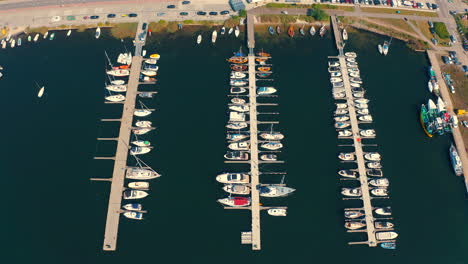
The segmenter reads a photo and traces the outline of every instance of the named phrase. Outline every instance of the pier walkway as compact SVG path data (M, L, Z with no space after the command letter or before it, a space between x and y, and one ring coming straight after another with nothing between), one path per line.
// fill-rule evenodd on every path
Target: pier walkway
M142 32L141 28L143 23L140 20L135 39L135 54L133 57L128 82L125 102L123 106L123 111L122 115L114 166L110 193L108 207L107 217L103 245L103 250L108 251L115 251L117 242L118 232L121 210L122 194L123 196L125 175L127 166L127 160L129 152L129 144L133 122L133 118L135 107L136 98L138 91L139 77L143 59L141 56L141 49L145 42L139 40L139 36Z
M344 52L343 51L345 43L344 42L342 39L342 34L340 33L338 20L336 16L331 16L330 19L332 23L332 26L331 26L334 33L335 39L335 43L338 50L340 56L344 56Z
M456 116L451 99L450 92L441 73L440 68L439 62L437 59L437 53L431 50L427 50L427 54L436 76L439 85L441 96L446 105L448 111L452 116ZM461 161L462 162L464 178L467 191L468 193L468 159L462 134L459 127L452 129L453 138Z

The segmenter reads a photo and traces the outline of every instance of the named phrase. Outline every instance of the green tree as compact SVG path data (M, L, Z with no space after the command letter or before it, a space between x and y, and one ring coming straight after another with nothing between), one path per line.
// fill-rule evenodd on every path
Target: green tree
M243 9L239 11L239 17L246 17L247 15L247 14L246 10Z
M322 21L327 20L329 19L329 15L323 10L319 8L316 8L311 10L310 11L309 15L313 17L314 17L315 21L316 20Z

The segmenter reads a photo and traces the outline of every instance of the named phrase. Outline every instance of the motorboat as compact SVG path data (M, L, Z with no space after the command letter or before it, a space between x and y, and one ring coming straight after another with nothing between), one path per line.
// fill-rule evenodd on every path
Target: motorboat
M231 35L233 33L234 29L231 27L228 32L228 35Z
M127 179L142 180L147 180L157 178L161 176L161 175L154 171L149 169L139 168L133 167L131 168L127 168L126 173L126 177Z
M354 103L365 104L369 103L369 100L364 98L359 98L361 99L357 99L353 100L356 102Z
M361 189L359 188L342 188L342 195L352 197L357 197L361 196Z
M149 187L149 182L130 182L128 185L129 188L134 189L148 189Z
M227 128L232 129L243 129L248 127L248 124L245 122L233 122L235 123L230 123L226 125Z
M350 230L354 230L362 228L366 226L366 224L362 222L356 221L350 221L345 223L345 228Z
M330 78L330 82L333 83L341 82L344 80L341 78L335 77L331 77L333 78Z
M116 94L118 95L113 95L105 97L106 100L112 102L121 102L125 100L125 96L124 96L120 94Z
M231 105L233 106L229 106L229 109L234 111L241 112L248 112L250 109L248 105Z
M375 228L380 229L386 229L393 228L394 226L394 224L390 222L386 221L376 221L375 223L374 221L375 227Z
M332 87L335 88L344 87L344 83L342 82L334 82L333 84L332 82Z
M124 85L125 83L125 81L123 80L115 80L111 81L111 84L114 85Z
M144 70L151 71L158 71L159 67L159 66L151 64L147 64L144 66Z
M202 40L202 36L200 33L197 37L196 43L199 44L200 44Z
M334 98L337 99L341 99L346 97L346 93L344 92L334 92L333 95Z
M231 194L243 195L247 195L250 194L250 187L240 184L226 184L223 188L223 190Z
M97 27L95 33L95 38L98 39L100 37L101 33L101 28L99 27Z
M329 74L331 75L329 76L334 77L340 77L343 75L339 72L333 72Z
M45 88L43 85L42 88L41 86L38 92L37 97L40 98L43 96ZM0 78L2 76L0 72Z
M286 196L290 194L295 191L295 189L288 187L276 185L266 185L268 186L263 186L259 187L259 193L261 197L279 197Z
M356 62L356 59L354 58L346 58L346 61L349 62Z
M382 248L386 249L390 249L392 250L396 249L396 243L394 242L384 242L386 243L382 243L380 244Z
M364 97L364 93L362 92L355 92L354 94L353 92L353 97L358 98L363 98Z
M105 89L115 92L126 92L127 90L127 86L125 85L109 85L105 87L107 88Z
M135 127L147 128L151 127L152 123L151 121L137 121L135 125L137 126Z
M349 116L338 116L334 118L334 120L339 122L348 121L350 119Z
M355 83L351 82L350 85L351 87L358 88L362 86L358 83Z
M130 75L130 71L126 69L115 69L107 71L107 74L114 76L121 77L125 76L129 76Z
M357 56L358 55L354 52L346 52L345 55L346 57L351 58L356 58Z
M288 35L292 38L293 38L295 34L294 29L294 28L291 24L288 29Z
M225 173L217 175L216 180L221 183L230 184L242 184L249 183L250 181L249 175L245 173Z
M376 196L387 196L388 194L388 192L386 188L376 188L371 190L371 193Z
M348 137L352 136L352 131L350 130L341 130L339 131L338 132L338 137Z
M260 159L264 161L276 161L277 159L277 155L273 154L264 154L260 156Z
M383 207L381 208L376 208L374 212L379 215L388 216L392 214L391 207Z
M382 170L378 169L367 169L366 171L368 176L375 177L382 177L383 175L383 174Z
M152 112L150 110L144 109L135 109L134 114L135 116L140 117L144 117L150 115Z
M227 60L232 63L241 64L245 63L249 60L248 59L247 57L240 57L234 56L236 57L231 57L231 58ZM243 66L245 66L244 64Z
M10 43L10 47L13 48L15 47L16 40L15 39L11 39Z
M274 35L275 33L275 32L272 26L269 26L268 29L268 33L269 31L270 35Z
M356 112L361 115L368 115L370 113L368 109L357 109Z
M230 85L235 86L244 86L248 84L248 82L244 80L239 80L235 79L230 81Z
M278 35L281 34L281 30L282 31L280 26L279 25L276 27L276 31Z
M336 122L335 124L335 128L343 129L348 127L352 125L348 122Z
M310 35L313 36L316 34L316 30L314 26L311 26L309 30Z
M349 76L357 78L360 78L360 74L355 72L349 72L349 74L348 72Z
M125 204L123 207L123 209L130 211L141 211L142 209L142 205L137 203L131 203L129 204Z
M394 239L398 237L398 234L395 232L377 232L376 235L377 240L390 240Z
M339 67L340 65L339 61L329 61L328 64L329 67Z
M319 31L320 38L321 37L323 37L325 35L326 31L325 25L322 25Z
M249 135L248 134L234 133L228 133L226 139L232 141L239 141L249 137Z
M43 39L47 39L49 32L48 31L43 35Z
M383 54L383 48L381 44L379 44L377 45L379 53L382 54Z
M233 104L241 104L241 105L246 103L246 100L239 98L235 97L237 98L232 98L231 101Z
M235 72L231 72L230 78L233 79L241 79L246 77L246 74L241 72L239 72L233 71Z
M343 40L348 40L348 34L346 30L347 29L343 29L342 34Z
M344 109L338 109L335 111L335 115L343 115L348 114L348 110Z
M284 137L284 135L279 132L268 132L270 133L265 132L260 134L260 137L266 140L282 140Z
M250 198L244 197L226 197L228 198L219 199L218 202L224 205L234 207L240 207L249 206L251 202Z
M153 64L151 65L157 64L157 61L159 60L152 58L148 59L147 58L144 62L147 64Z
M270 208L272 209L268 209L268 211L267 211L269 215L276 216L285 216L287 215L287 211L286 209L278 208Z
M373 169L378 169L382 168L382 164L381 166L380 162L369 162L368 164L367 162L367 167Z
M363 214L361 211L351 210L347 210L344 212L344 216L347 218L353 219L358 218L364 216L364 212Z
M449 151L450 159L452 164L452 168L454 172L457 176L461 176L463 173L463 165L461 161L460 157L456 148L452 142L450 149L449 147Z
M153 59L159 60L161 56L159 55L161 54L152 54L149 56L152 60Z
M360 72L358 68L348 68L348 70L347 68L348 72L353 73L359 73Z
M139 199L144 198L148 196L148 193L144 191L140 190L126 190L125 192L124 190L123 197L125 199Z
M257 70L263 72L267 72L271 70L271 67L267 67L263 66L262 67L258 67Z
M235 112L237 111L231 111L229 114L229 121L232 122L244 122L246 120L246 116L245 113Z
M299 30L299 31L302 36L305 36L304 26L302 26Z
M247 152L237 151L229 151L223 156L227 159L230 160L248 160L249 158L249 154Z
M341 71L340 67L329 67L328 69L329 73L340 72Z
M233 87L230 89L230 93L235 94L245 93L246 92L246 88L240 87Z
M351 79L350 77L350 81L354 83L357 83L362 84L363 82L361 78L356 77L352 77Z
M355 160L355 156L354 153L340 153L338 157L340 160L347 161L351 161Z
M348 62L345 64L349 67L358 67L358 63L356 62Z
M38 38L39 38L40 34L37 33L34 38L33 41L36 42L37 42Z
M158 72L149 70L145 70L140 72L142 73L142 74L146 76L153 77L151 76L155 76L158 74L156 73Z
M356 178L358 176L358 172L353 170L341 170L337 172L339 173L338 174L343 177L352 178Z
M135 146L130 149L130 154L133 155L142 155L150 152L151 150L151 148L149 147L141 147Z
M360 135L363 137L375 137L376 133L375 135L375 130L373 129L365 129L367 130L362 130L360 131Z
M131 219L138 220L142 220L143 218L143 213L137 212L124 212L123 215L128 218Z
M272 72L263 72L259 73L256 73L257 76L263 78L267 77L272 74L270 73Z
M240 32L238 25L237 27L236 25L234 33L236 38L239 36Z
M375 152L369 152L364 155L365 159L372 161L380 161L381 159L381 155L379 153Z
M231 68L232 70L237 71L244 71L248 68L247 67L246 65L232 65Z
M368 108L368 104L355 104L355 107L361 109L367 109Z
M388 41L384 41L384 43L382 47L383 52L383 56L384 55L386 56L388 52L389 48L389 44L390 45Z
M381 178L379 179L374 179L369 181L369 184L376 187L388 187L389 185L389 180L386 178Z
M270 150L277 150L282 148L284 146L279 142L265 142L267 143L262 143L261 146L262 148Z
M257 90L257 94L260 95L269 95L275 93L277 90L275 88L271 87L259 87Z
M336 105L338 110L339 109L344 109L348 107L348 105L344 103L338 103Z
M151 145L150 141L142 140L134 140L136 141L132 141L131 143L137 146L142 147L147 147Z
M240 142L235 142L228 145L228 148L232 150L241 150L246 151L250 149L250 142L248 141L244 141Z

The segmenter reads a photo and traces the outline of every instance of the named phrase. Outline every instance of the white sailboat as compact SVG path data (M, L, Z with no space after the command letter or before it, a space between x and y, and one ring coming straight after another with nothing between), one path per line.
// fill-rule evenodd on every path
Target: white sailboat
M196 40L197 44L200 44L202 40L202 36L200 33L197 38L197 42Z
M212 33L212 43L214 44L216 42L217 36L217 32L215 29Z
M40 98L43 96L45 88L45 86L39 87L39 86L36 82L37 87L40 88L38 92L37 97Z
M100 36L101 34L101 30L99 26L96 30L95 34L95 38L98 39Z
M70 36L72 32L70 28L70 31L69 29L66 35L68 38Z
M381 44L378 44L378 50L380 54L383 54L383 49Z
M234 30L232 27L231 27L228 32L228 35L232 34Z
M239 36L240 32L238 25L237 27L236 25L235 32L234 31L236 38Z
M125 96L124 96L120 94L116 95L113 95L105 97L106 100L113 102L120 102L125 100Z
M34 38L33 41L36 42L37 42L37 41L39 37L39 33L37 33Z
M342 34L343 40L348 40L348 34L346 30L347 29L343 29Z
M46 39L48 35L49 32L48 31L43 35L43 39Z

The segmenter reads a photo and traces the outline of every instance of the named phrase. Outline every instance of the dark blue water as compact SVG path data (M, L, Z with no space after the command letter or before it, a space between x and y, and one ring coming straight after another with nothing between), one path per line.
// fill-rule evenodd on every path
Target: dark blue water
M5 142L2 154L4 213L0 221L2 228L1 242L6 262L23 264L44 261L51 263L126 263L133 261L176 263L376 263L468 263L466 242L468 217L465 189L461 179L453 175L448 158L449 136L427 139L420 127L418 116L419 105L428 99L426 69L428 62L424 54L411 52L400 41L393 41L388 57L377 56L375 45L384 38L368 33L351 34L347 48L356 52L375 123L366 126L376 128L378 139L370 141L383 156L384 173L390 180L391 200L377 201L375 205L391 205L394 211L394 222L400 235L397 250L391 251L363 246L348 246L346 242L364 240L365 234L347 234L343 226L343 208L357 206L360 202L342 201L339 192L343 185L335 172L344 166L338 162L337 154L348 149L337 145L346 143L337 140L332 120L334 108L327 69L327 56L336 54L332 39L302 38L294 40L257 36L256 45L273 55L273 76L279 97L264 101L280 103L278 107L263 107L260 111L279 111L277 128L285 134L284 150L279 157L287 162L282 166L263 165L262 171L287 171L286 183L298 190L290 197L261 202L289 206L288 217L275 219L262 212L262 252L252 252L249 245L240 245L240 232L250 230L250 212L241 210L223 210L215 200L225 195L215 180L216 174L230 169L243 170L242 165L225 165L222 157L226 150L225 134L229 69L226 59L243 44L243 40L221 37L214 47L206 42L196 47L195 37L181 34L154 36L146 47L149 53L162 54L157 86L143 88L159 91L155 99L144 99L145 105L158 110L149 118L158 129L146 137L156 148L142 159L164 176L152 182L150 194L142 203L149 212L143 221L137 222L122 218L117 252L101 252L109 188L108 182L90 182L91 177L111 177L112 161L94 161L93 156L113 156L116 142L98 142L95 138L117 136L119 124L99 122L100 118L118 118L121 113L121 106L104 104L105 60L104 49L113 57L131 46L129 39L122 42L105 35L96 42L91 31L66 38L61 32L55 40L0 52L0 63L5 69L0 84L3 94L1 108L4 127L1 132ZM44 97L38 100L36 82L47 87ZM262 182L280 182L280 175L265 176Z

